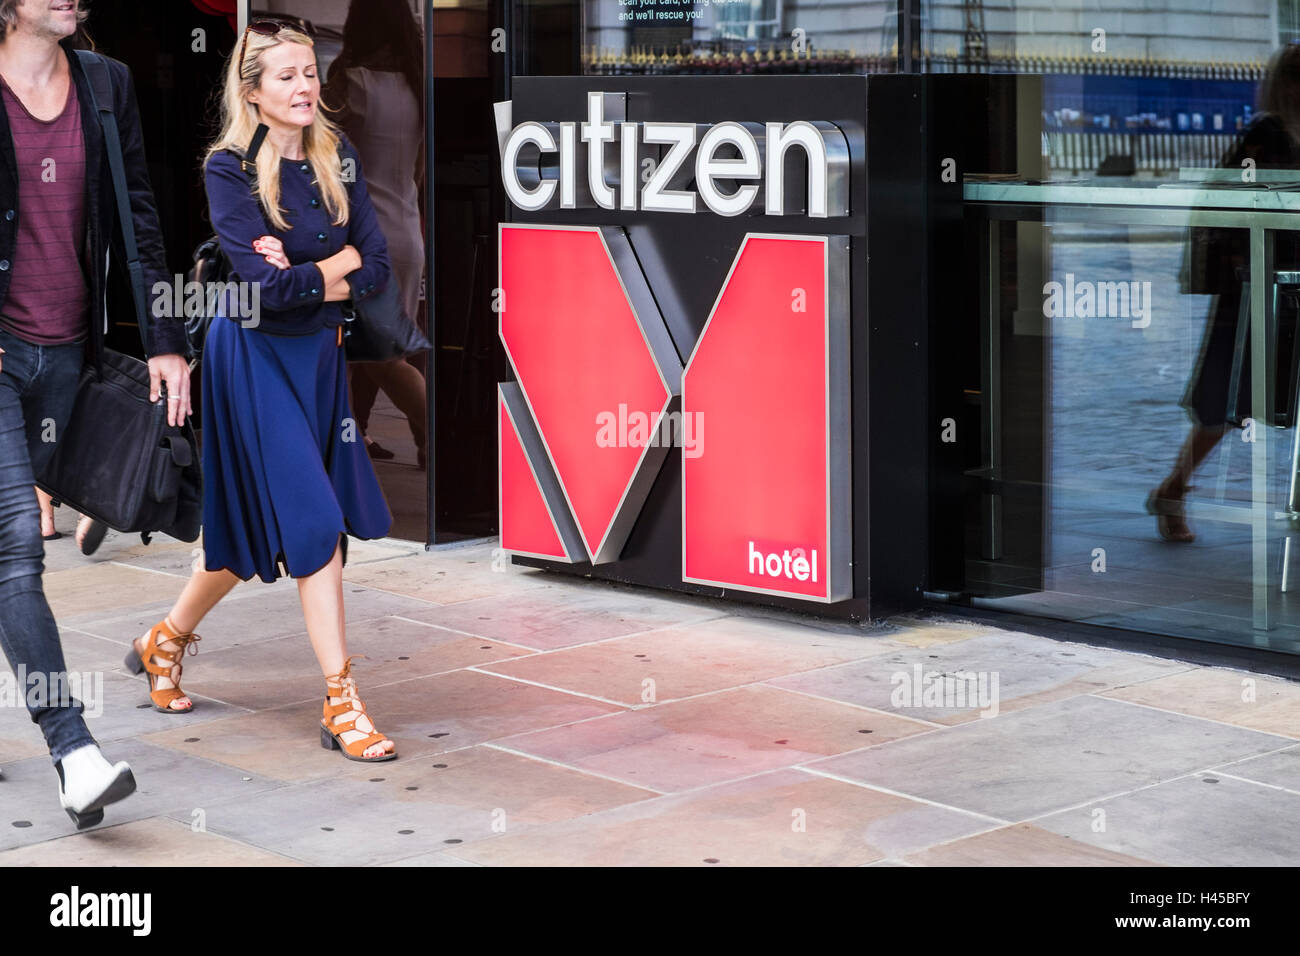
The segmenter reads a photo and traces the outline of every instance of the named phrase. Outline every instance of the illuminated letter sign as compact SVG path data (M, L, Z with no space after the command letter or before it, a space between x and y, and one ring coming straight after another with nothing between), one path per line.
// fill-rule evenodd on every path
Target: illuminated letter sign
M500 286L505 305L500 314L500 335L547 459L537 470L554 469L560 490L577 527L583 552L576 558L602 564L616 559L668 448L651 440L680 392L681 364L623 231L617 228L524 226L502 225L499 232ZM635 428L617 428L619 418L635 417Z
M682 392L683 417L705 422L704 454L682 458L683 519L682 556L684 581L827 601L851 597L849 566L850 539L848 319L842 291L847 288L847 237L748 235L744 240L685 371Z
M763 213L770 216L797 214L819 219L849 215L849 153L846 138L837 125L824 121L698 124L690 122L626 122L623 94L588 92L586 122L526 122L512 128L512 105L509 100L494 104L503 183L508 199L521 210L539 211L553 202L558 185L560 209L585 207L616 208L652 212L695 213L701 199L706 208L721 216L743 215L757 202L761 181ZM794 209L787 212L784 175L787 156L793 147L803 152L807 162L807 192ZM638 171L641 145L669 147L655 156L655 168L637 199ZM688 179L692 168L698 192L670 187L675 179ZM723 193L715 183L719 178L742 182L734 193ZM586 182L580 184L577 168L580 154L585 152ZM542 154L554 155L556 162L542 163ZM734 157L717 155L722 149L740 154ZM587 150L578 150L579 138Z
M500 232L501 337L519 382L500 386L502 547L511 552L563 561L616 561L668 449L659 427L674 416L693 430L698 444L683 451L682 580L825 602L851 597L847 268L848 238L747 234L684 372L626 234L619 228L501 225Z

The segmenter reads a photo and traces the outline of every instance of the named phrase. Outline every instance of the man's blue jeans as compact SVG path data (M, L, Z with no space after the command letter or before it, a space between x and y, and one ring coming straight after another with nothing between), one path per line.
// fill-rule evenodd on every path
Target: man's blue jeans
M55 688L67 688L66 667L58 630L42 589L44 546L40 530L39 506L34 489L34 475L46 462L56 446L50 438L61 436L73 407L85 350L82 344L43 346L29 344L0 328L0 450L0 647L17 675L24 668L28 685L17 688L42 732L55 762L72 750L95 741L84 723L82 703L64 692L50 693Z

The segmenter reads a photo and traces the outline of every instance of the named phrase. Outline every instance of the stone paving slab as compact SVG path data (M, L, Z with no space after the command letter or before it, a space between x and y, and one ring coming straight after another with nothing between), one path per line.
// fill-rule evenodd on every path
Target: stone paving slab
M634 706L641 703L651 689L655 700L662 702L738 686L789 673L807 671L896 650L896 646L882 639L819 633L815 631L792 632L787 624L730 615L686 626L678 626L532 655L526 658L486 665L482 669Z
M1096 847L1031 824L1019 824L1000 828L966 838L956 840L907 855L904 862L914 865L933 866L1058 866L1126 867L1155 865L1149 860Z
M1181 866L1294 866L1296 834L1300 831L1300 792L1284 791L1211 771L1189 775L1075 810L1047 816L1037 821L1037 825L1075 840L1113 851Z
M981 715L1015 711L1035 704L1147 681L1186 669L1191 665L1064 642L1044 642L1041 638L1015 633L985 634L956 643L890 651L853 663L770 680L770 684L894 713L900 716L946 724L980 719Z
M549 582L516 594L482 598L415 612L405 616L475 635L501 640L540 650L578 645L665 627L723 617L726 612L708 603L686 601L656 596L644 589L618 588L580 582Z
M1269 786L1281 788L1300 793L1300 744L1274 753L1239 761L1213 769L1222 773L1246 779Z
M186 727L188 732L216 720L248 712L245 708L195 695L195 708L191 714L165 714L153 709L148 692L148 685L144 678L117 673L102 673L101 680L91 682L93 693L78 692L84 708L84 719L91 734L101 743L139 737L164 727ZM0 732L7 738L25 741L42 750L43 737L35 724L31 722L25 708L0 709Z
M503 747L667 792L691 789L803 762L815 758L880 744L930 730L925 724L830 701L824 701L762 685L753 685L668 703L567 726L499 740Z
M100 827L86 832L0 852L0 868L18 866L104 867L109 866L157 866L165 860L187 867L208 866L270 867L301 866L298 862L271 852L234 841L208 831L197 830L191 822L181 822L156 817L130 823Z
M288 787L208 809L208 830L319 865L368 865L401 860L561 820L582 817L605 808L648 799L652 794L640 789L495 750L477 747L438 757L395 761L366 767L366 776L341 777Z
M450 604L517 593L527 589L546 586L552 579L540 571L512 567L494 558L491 549L476 548L460 551L417 555L384 562L382 567L373 567L368 563L344 568L345 582L372 586L434 604Z
M949 615L913 614L862 625L513 567L490 542L430 551L410 541L352 542L345 574L349 652L366 655L353 666L368 710L399 748L399 760L376 764L351 762L319 745L322 683L293 581L242 583L201 625L200 655L186 658L185 690L199 703L193 714L170 716L149 709L146 683L121 669L129 642L162 617L188 576L196 544L111 535L94 558L81 556L69 538L47 544L48 577L70 669L99 678L103 713L88 722L110 758L130 760L141 790L108 810L103 826L78 834L56 802L56 779L39 733L21 706L0 708L0 865L137 865L182 859L193 865L374 864L388 866L567 865L1024 865L1299 864L1300 683L1036 637ZM894 701L898 673L998 675L997 717L979 717L979 702ZM1080 594L1079 611L1093 616L1131 605ZM1071 573L1097 592L1083 561ZM1118 580L1099 589L1128 593ZM65 508L55 523L72 531Z
M1275 751L1290 744L1290 739L1091 696L1083 696L1050 703L868 750L809 763L812 769L988 815L1006 822L1017 822L1135 789L1228 761Z
M359 674L358 683L368 711L378 728L394 741L401 760L432 755L525 731L575 722L621 710L613 705L468 670L373 686ZM368 765L345 760L339 752L323 749L319 741L323 698L217 721L200 730L164 730L144 737L152 743L286 781L297 781L330 776Z
M59 623L70 624L92 609L91 614L100 615L107 611L128 608L148 602L174 601L184 588L185 578L112 562L101 563L48 573L43 578L46 597L52 612Z
M286 578L270 585L255 579L236 586L196 628L202 639L198 653L220 648L242 646L304 632L302 608L296 585ZM62 624L120 643L124 654L131 641L145 634L171 610L173 600L159 601L149 598L133 609L110 613L84 610L58 619ZM345 583L345 611L348 628L355 628L380 618L422 610L428 607L426 602Z
M1102 695L1271 733L1300 738L1300 683L1223 668L1188 668L1181 672L1143 683L1109 690Z
M686 794L666 796L591 815L587 818L497 837L447 851L450 855L486 865L534 866L713 866L859 865L894 856L941 839L950 839L988 828L988 823L978 817L786 768Z
M324 680L306 632L244 646L220 648L187 658L182 682L187 692L200 694L249 709L261 710L304 701L321 701L325 690ZM348 632L348 652L365 658L354 662L352 672L363 689L531 654L525 649L472 637L398 617L383 617L352 626Z
M115 742L103 749L110 761L127 760L137 781L136 794L105 809L105 825L109 826L176 813L191 821L194 810L215 802L247 799L260 792L282 786L280 782L164 749L141 740L129 739ZM0 783L0 850L66 837L77 838L90 833L76 834L70 819L58 803L58 778L47 753L36 757L4 764Z

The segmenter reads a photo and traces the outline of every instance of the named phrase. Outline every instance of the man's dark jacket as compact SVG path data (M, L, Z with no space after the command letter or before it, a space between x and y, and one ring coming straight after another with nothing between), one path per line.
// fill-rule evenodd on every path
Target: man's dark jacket
M86 226L82 267L88 284L89 340L96 354L102 346L106 289L105 246L110 243L114 261L126 275L124 246L117 223L116 203L103 133L91 97L89 81L69 41L61 43L68 58L79 101L85 151ZM134 87L128 66L107 57L115 97L114 110L120 133L128 189L147 296L157 281L171 283L156 206L148 176L143 139ZM9 291L19 216L17 167L8 115L0 99L0 313ZM147 355L188 354L187 341L181 319L149 318L149 341L144 343Z

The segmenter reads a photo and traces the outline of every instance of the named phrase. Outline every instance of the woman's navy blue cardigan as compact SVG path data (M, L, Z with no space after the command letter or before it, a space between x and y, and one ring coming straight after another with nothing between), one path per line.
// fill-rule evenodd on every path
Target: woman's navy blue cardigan
M347 225L334 226L309 162L281 159L281 207L291 229L277 230L268 222L237 156L225 150L210 157L204 173L212 224L234 272L232 279L259 284L260 307L257 328L268 333L302 335L343 324L344 302L324 302L325 284L317 262L339 252L345 244L352 244L361 255L363 266L345 277L357 302L382 289L391 275L386 243L368 194L358 153L345 138L341 145L343 175L350 200L350 213ZM274 266L252 248L253 241L268 234L281 240L291 267L285 271Z

